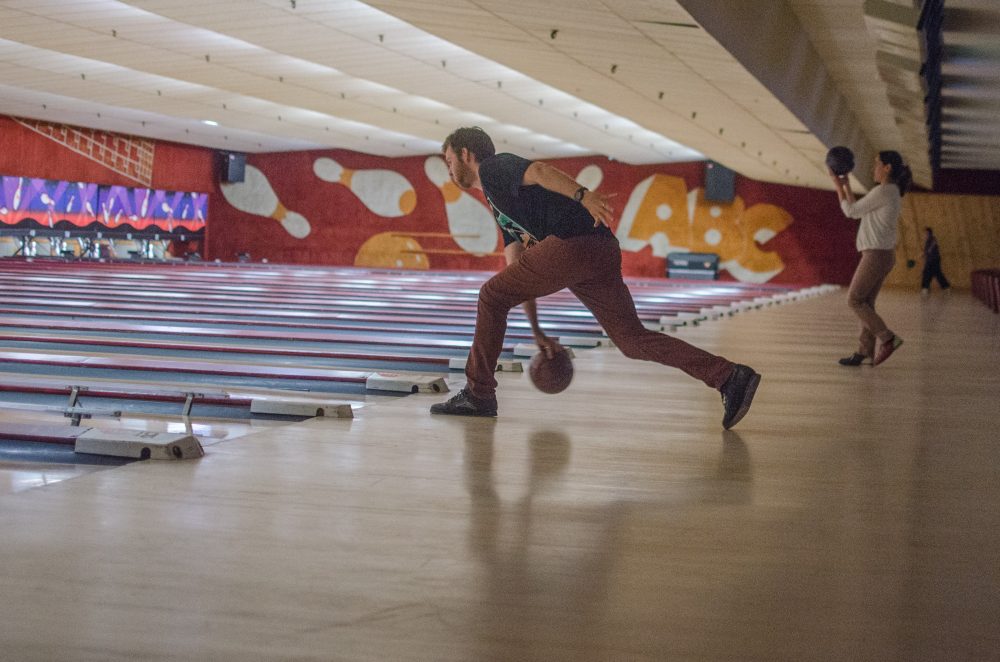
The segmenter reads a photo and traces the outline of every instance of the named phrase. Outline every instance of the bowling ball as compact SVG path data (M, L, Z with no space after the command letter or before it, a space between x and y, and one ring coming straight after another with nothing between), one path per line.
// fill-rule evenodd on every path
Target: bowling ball
M851 150L844 146L835 146L828 151L825 160L826 164L835 175L840 176L848 175L854 168L854 156Z
M552 358L548 358L545 353L540 351L532 359L529 366L529 375L536 388L545 393L554 394L565 390L569 385L573 377L574 370L572 361L567 351L558 351Z

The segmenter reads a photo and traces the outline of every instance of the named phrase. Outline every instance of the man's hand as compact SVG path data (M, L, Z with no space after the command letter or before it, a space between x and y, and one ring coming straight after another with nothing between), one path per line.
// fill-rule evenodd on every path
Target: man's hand
M550 359L565 349L555 340L547 336L542 331L534 331L534 337L536 342L541 351Z
M615 197L617 193L606 194L598 191L588 191L584 193L581 203L588 211L595 220L594 227L602 224L610 228L610 223L614 217L614 210L611 204L611 199Z

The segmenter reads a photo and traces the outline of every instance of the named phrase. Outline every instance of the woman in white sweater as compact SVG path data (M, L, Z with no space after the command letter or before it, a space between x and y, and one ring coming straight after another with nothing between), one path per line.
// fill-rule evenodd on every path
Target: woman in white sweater
M875 310L875 301L884 281L894 266L897 237L897 224L901 209L901 199L908 189L912 180L911 170L903 163L901 155L894 151L882 151L875 157L873 176L878 185L858 201L849 187L847 176L837 176L830 172L838 195L843 213L848 217L861 219L856 242L861 258L852 279L848 293L848 304L860 319L862 327L858 350L851 356L839 360L842 365L857 366L870 359L873 365L878 365L887 359L904 342L890 330Z

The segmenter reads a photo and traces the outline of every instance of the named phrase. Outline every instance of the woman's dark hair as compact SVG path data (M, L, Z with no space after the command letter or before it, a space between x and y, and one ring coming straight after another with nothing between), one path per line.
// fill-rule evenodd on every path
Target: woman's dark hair
M899 189L901 196L905 195L912 183L912 173L909 167L904 163L900 154L896 151L888 150L879 152L879 160L885 165L891 166L890 179Z
M474 155L479 162L495 155L495 147L489 135L480 127L464 127L456 130L443 141L442 148L442 153L449 147L457 154L464 148Z

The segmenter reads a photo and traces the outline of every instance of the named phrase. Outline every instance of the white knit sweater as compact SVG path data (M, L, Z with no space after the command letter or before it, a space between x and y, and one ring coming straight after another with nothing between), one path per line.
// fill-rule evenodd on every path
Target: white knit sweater
M861 219L856 241L857 250L862 251L872 249L893 250L897 242L897 223L901 210L901 196L898 187L894 184L879 184L866 195L852 204L846 200L841 201L842 212L848 217Z

